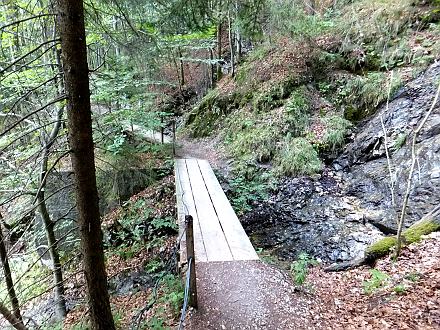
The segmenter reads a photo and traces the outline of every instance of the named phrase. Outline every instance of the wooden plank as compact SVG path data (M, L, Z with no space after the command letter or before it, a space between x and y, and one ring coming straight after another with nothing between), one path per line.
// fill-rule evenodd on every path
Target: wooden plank
M174 169L175 179L176 191L177 213L178 218L177 222L179 230L178 239L181 239L180 244L180 263L187 261L186 246L186 235L184 235L185 221L185 214L184 207L182 199L182 190L177 163L175 163Z
M207 255L209 261L232 261L233 257L229 247L220 223L212 203L196 159L187 159L186 163L197 212Z
M240 222L228 200L209 163L205 160L198 160L198 163L213 204L232 253L234 260L259 260L258 256Z
M181 211L183 215L183 219L182 228L185 228L184 217L187 214L193 216L194 222L194 234L196 257L196 262L204 262L208 261L203 239L203 235L201 229L200 224L190 183L186 166L185 160L179 158L176 162L176 169L178 173L179 181L179 186L180 194L179 198L181 202Z

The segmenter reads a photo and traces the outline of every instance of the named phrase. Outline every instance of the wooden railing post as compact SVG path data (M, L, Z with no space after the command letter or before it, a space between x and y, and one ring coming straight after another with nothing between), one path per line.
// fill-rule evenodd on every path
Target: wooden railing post
M176 123L175 119L173 119L172 123L173 137L173 142L172 140L173 147L172 145L173 149L173 156L177 155L176 154Z
M185 216L186 228L186 247L187 253L188 267L191 267L190 275L189 296L189 305L194 308L197 308L198 303L197 298L196 275L195 264L194 241L193 222L193 218L190 214Z
M164 116L165 115L161 114L161 144L164 144Z

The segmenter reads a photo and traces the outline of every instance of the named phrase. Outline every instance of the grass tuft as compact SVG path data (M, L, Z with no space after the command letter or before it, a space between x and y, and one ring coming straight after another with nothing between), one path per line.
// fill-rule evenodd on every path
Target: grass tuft
M322 163L319 158L318 153L307 139L300 137L291 139L287 138L278 156L274 160L277 174L282 175L300 175L304 174L311 175L321 171L322 167Z

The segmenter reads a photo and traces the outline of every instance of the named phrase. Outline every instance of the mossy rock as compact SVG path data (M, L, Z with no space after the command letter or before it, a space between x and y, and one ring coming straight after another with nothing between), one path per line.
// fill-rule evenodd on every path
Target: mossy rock
M281 106L285 103L285 101L292 93L296 88L305 82L295 77L290 77L280 82L267 91L265 91L259 94L255 94L253 98L253 107L255 111L265 112Z
M395 236L391 236L393 237L386 237L380 240L368 247L365 254L367 259L372 260L374 260L380 257L387 255L396 244L397 240Z
M242 97L241 93L235 93L223 95L216 92L212 92L205 96L199 104L189 115L186 121L186 126L188 126L192 136L197 138L209 136L216 128L219 123L219 119L229 115L232 111L240 106Z
M432 233L432 232L440 230L440 224L436 222L433 220L423 220L425 221L418 222L413 225L403 232L403 236L406 243L409 244L420 241L422 236L425 235Z
M433 232L440 230L440 224L434 220L430 219L417 222L411 226L407 229L403 231L402 236L402 242L404 246L412 243L419 242L422 238L423 235L427 235ZM374 243L366 250L365 255L366 260L373 261L381 257L385 256L396 246L397 240L396 236L389 236L391 237L386 237Z

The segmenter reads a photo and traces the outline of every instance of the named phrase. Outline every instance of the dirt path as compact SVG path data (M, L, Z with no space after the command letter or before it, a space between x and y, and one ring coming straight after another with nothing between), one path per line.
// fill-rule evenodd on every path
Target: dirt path
M227 158L225 150L219 146L218 138L211 138L191 139L184 137L179 137L177 141L176 158L195 158L208 160L212 168L219 170L223 172L228 172L230 167L230 162Z
M265 329L269 330L276 329L322 329L327 327L321 321L314 321L309 312L309 305L313 303L313 297L296 292L291 280L288 275L273 267L260 261L230 262L200 263L196 265L198 284L199 309L190 317L187 329L195 330L210 329Z

